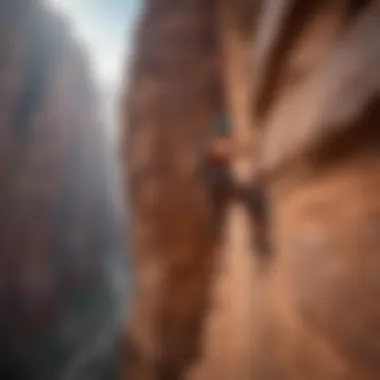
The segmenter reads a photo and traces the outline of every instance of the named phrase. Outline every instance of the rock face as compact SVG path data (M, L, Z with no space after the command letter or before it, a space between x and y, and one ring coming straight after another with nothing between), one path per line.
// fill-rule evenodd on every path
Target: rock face
M115 349L120 326L120 295L116 293L114 277L119 275L114 268L122 268L120 229L120 221L116 219L113 200L109 197L109 189L114 179L110 178L109 169L115 165L110 148L105 144L104 125L100 117L100 98L96 93L85 56L70 33L69 25L40 1L24 0L5 0L0 2L0 175L1 183L0 210L0 379L69 379L102 378Z
M378 236L380 203L379 119L380 115L379 95L380 33L380 1L270 1L218 0L207 2L199 0L146 0L136 37L135 61L128 94L125 99L125 130L123 142L127 197L133 215L129 234L132 243L133 303L125 335L126 349L124 379L158 380L313 379L372 380L380 377L379 342L380 311L378 303L380 248ZM221 187L211 184L203 160L206 142L211 138L213 119L225 112L231 122L232 145L247 147L231 159L231 170L237 182L246 186L255 181L266 195L269 222L264 229L254 223L245 203L226 197ZM270 252L262 256L251 238L263 234L269 239Z

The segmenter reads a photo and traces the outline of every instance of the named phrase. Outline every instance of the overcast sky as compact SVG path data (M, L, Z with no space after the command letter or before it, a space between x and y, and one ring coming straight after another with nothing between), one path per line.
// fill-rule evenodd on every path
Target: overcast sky
M103 101L106 123L107 134L112 138L117 138L117 107L116 100L119 87L122 83L126 65L130 59L133 33L136 19L138 15L140 0L45 0L64 13L69 20L74 31L78 38L86 48L95 73L96 79L103 96Z
M97 79L106 92L115 90L120 82L122 70L124 67L124 59L128 59L129 54L131 47L131 39L136 17L138 13L141 0L45 0L52 3L63 11L71 21L76 32L81 40L87 45L97 78Z

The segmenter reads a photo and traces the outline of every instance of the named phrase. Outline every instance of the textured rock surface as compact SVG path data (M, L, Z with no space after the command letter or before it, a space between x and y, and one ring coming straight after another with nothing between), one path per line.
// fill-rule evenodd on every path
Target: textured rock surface
M379 106L378 101L379 83L379 1L264 1L224 0L209 2L194 0L146 0L137 37L136 55L129 94L125 101L126 127L124 142L128 196L132 210L131 239L133 243L134 303L126 334L127 351L125 379L149 380L178 379L216 380L255 379L372 380L380 377L379 320L378 293L379 241L373 234L379 227ZM231 122L233 144L250 146L244 153L233 159L231 169L238 180L246 184L252 177L261 180L269 200L271 255L263 260L256 253L249 238L253 231L245 208L235 201L227 201L209 185L208 177L196 176L200 153L210 135L213 118L225 110Z

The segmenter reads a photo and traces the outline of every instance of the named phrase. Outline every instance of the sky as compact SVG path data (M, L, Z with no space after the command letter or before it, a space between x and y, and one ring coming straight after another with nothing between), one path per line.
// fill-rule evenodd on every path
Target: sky
M130 55L132 44L132 39L135 22L138 14L140 0L46 0L62 11L70 21L75 32L79 38L88 50L95 71L96 79L106 91L111 91L115 89L120 82L122 73Z
M117 137L117 105L118 93L123 82L132 51L133 34L141 0L44 0L60 11L70 23L74 34L88 52L97 85L103 96L104 113L106 120L106 127L107 135L113 139Z
M88 53L97 86L100 91L102 111L101 116L103 120L105 135L117 150L119 126L118 119L118 96L120 87L124 82L128 64L132 53L133 36L140 5L143 0L41 0L57 9L68 21L73 34ZM116 171L116 165L111 165L109 169L113 172L108 179L113 178L109 185L115 209L124 210L120 204L122 197L119 177Z

